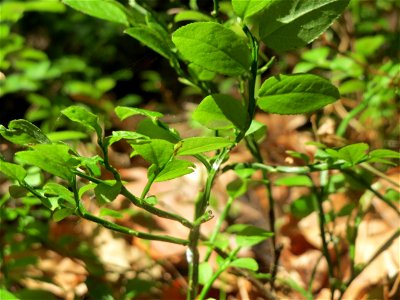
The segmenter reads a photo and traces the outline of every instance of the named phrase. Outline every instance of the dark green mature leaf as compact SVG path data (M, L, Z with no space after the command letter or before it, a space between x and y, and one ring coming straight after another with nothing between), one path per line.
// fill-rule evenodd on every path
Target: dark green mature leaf
M336 101L340 96L337 88L325 79L315 75L309 74L297 74L293 75L280 75L270 78L264 82L259 91L258 106L263 110L272 113L289 115L290 114L296 114L309 113L317 110L327 105Z
M250 247L255 245L273 236L273 233L261 228L252 225L242 224L237 224L230 226L226 232L236 234L236 241L239 246L246 247Z
M32 150L28 151L21 151L16 154L16 157L19 162L36 166L42 169L47 172L67 180L71 179L73 175L72 170L79 162L69 153L70 149L69 146L61 144L54 144L50 145L46 144L42 144L40 145L36 145L32 147Z
M259 267L257 261L253 258L247 257L243 257L245 258L240 258L236 259L230 263L231 268L232 267L236 267L250 270L255 271L257 271Z
M150 118L154 118L156 119L161 117L164 115L161 113L152 111L144 109L129 107L122 106L118 106L114 109L117 115L121 120L125 120L127 118L131 116L138 115L142 115Z
M194 164L186 160L174 159L167 164L157 176L154 182L158 182L170 180L188 174L192 173L195 166Z
M149 142L150 143L133 145L135 151L134 153L139 155L149 162L159 167L163 167L171 158L174 152L174 145L167 141L158 139L154 139Z
M284 186L301 186L312 187L313 185L312 181L311 180L308 176L304 175L296 175L294 176L289 176L277 179L275 182L275 185Z
M27 173L23 167L19 165L3 161L4 160L0 159L0 172L4 174L5 174L5 176L11 179L16 180L20 182L22 182L26 176Z
M233 128L234 127L241 129L245 127L246 119L246 111L241 102L231 96L220 94L212 94L203 99L192 115L192 118L201 124L210 129L216 130Z
M224 138L220 137L193 137L191 138L183 139L180 144L180 148L177 149L176 153L181 156L188 155L193 155L202 153L219 149L232 145L232 142Z
M168 43L166 37L157 30L148 26L142 25L137 26L133 27L126 30L123 32L136 39L148 47L167 59L171 59L175 54L171 51L171 46L172 42Z
M8 129L2 125L0 125L0 134L7 140L15 144L23 145L32 144L50 144L51 142L47 136L36 126L28 121L23 119L15 120L9 122Z
M88 15L109 21L113 22L120 23L127 25L129 24L126 10L123 5L118 2L114 0L89 1L76 0L62 0L62 2L71 7Z
M82 107L78 106L71 106L61 111L63 112L61 113L63 114L68 118L73 121L79 123L89 129L96 131L97 135L100 136L102 135L102 130L99 124L98 123L98 118L97 116L86 109Z
M268 5L271 0L232 0L232 4L234 12L240 17L244 19L253 15L260 11Z
M275 0L269 2L267 6L263 9L261 13L257 15L257 19L259 26L259 35L261 40L269 47L279 52L298 48L306 45L314 40L328 28L332 24L334 20L340 16L348 4L350 0L316 0L310 1L288 0Z
M217 23L211 22L197 22L181 27L173 33L172 40L185 59L202 67L208 70L223 74L232 76L243 75L249 71L251 62L251 53L244 39L235 34L233 31Z

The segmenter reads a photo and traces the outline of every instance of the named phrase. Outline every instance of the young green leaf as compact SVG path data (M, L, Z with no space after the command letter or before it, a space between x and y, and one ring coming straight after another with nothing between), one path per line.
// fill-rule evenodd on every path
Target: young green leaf
M131 116L138 115L142 115L151 118L157 119L163 116L161 113L148 110L144 109L129 107L122 106L118 106L114 109L117 115L121 120L125 120L127 118Z
M295 217L300 219L305 217L312 213L314 210L313 201L312 196L308 195L300 197L291 203L290 204L290 211Z
M149 142L150 143L133 145L135 152L133 153L138 154L144 158L144 159L160 168L165 166L165 165L171 158L173 154L174 150L174 145L171 143L164 140L154 139Z
M47 134L47 136L51 142L65 141L68 140L78 140L86 138L88 136L86 133L78 131L73 131L68 130L64 131L61 131L51 132Z
M235 34L233 31L217 23L211 22L197 22L181 27L173 33L172 40L185 59L202 67L208 70L223 74L232 76L243 75L249 71L251 62L251 53L244 39Z
M253 15L265 8L271 1L272 0L232 0L232 6L234 11L237 15L243 19L244 19Z
M61 111L63 112L61 113L63 114L68 118L73 121L79 123L89 129L96 131L97 135L100 136L102 135L102 130L99 124L98 123L98 118L97 116L86 109L82 107L78 106L71 106Z
M0 159L0 172L4 174L8 178L22 182L26 176L27 173L23 167L19 165L3 161L4 160Z
M327 105L336 101L340 96L337 88L328 81L318 76L310 74L297 74L293 75L280 75L270 78L264 82L259 91L258 107L267 112L286 115L308 113L313 112Z
M218 94L212 94L203 99L192 115L193 119L206 127L210 129L217 130L233 128L235 127L241 129L245 127L246 119L246 112L244 106L236 99L228 95Z
M168 162L162 170L157 176L154 182L158 182L170 180L179 177L192 173L195 166L194 164L188 161L184 160L176 159L171 160L173 161Z
M18 120L14 120L9 123L8 129L2 125L0 125L0 134L7 140L15 144L21 145L34 144L50 144L51 142L47 136L36 126L28 121L23 119Z
M308 176L304 175L297 175L295 176L289 176L277 179L275 182L275 185L282 186L300 186L311 187L314 185L313 184L311 180Z
M193 137L191 138L183 139L181 142L181 147L177 150L176 154L181 156L188 155L193 155L202 153L219 149L232 145L232 142L224 138L220 137Z
M245 258L240 258L236 259L229 264L232 267L236 267L250 270L255 271L257 271L259 267L257 261L253 258L247 257L243 257Z
M245 247L250 247L255 245L273 236L275 234L266 230L252 225L242 224L237 224L230 226L227 230L228 233L236 234L236 241L238 246Z
M62 2L76 10L80 11L91 16L113 22L120 23L127 25L129 24L126 10L123 5L118 2L114 0L91 1L73 0L62 0Z
M73 175L72 170L77 166L78 162L69 152L70 150L69 146L61 144L54 144L50 145L46 144L39 145L32 146L32 150L26 151L21 151L16 153L16 157L19 162L36 166L51 174L52 174L64 179L69 180L71 179Z
M357 144L353 144L345 146L338 150L338 158L342 159L352 164L353 165L355 165L367 159L368 158L367 154L368 148L369 150L369 145L365 143L355 143Z
M280 52L297 48L302 47L313 41L321 34L332 24L334 20L340 16L348 4L350 0L321 0L309 1L287 0L276 0L272 1L268 1L268 4L257 17L260 39L269 47L276 51Z
M233 198L237 198L241 196L247 192L248 184L247 180L244 180L240 178L237 178L229 183L226 188L228 195Z
M259 122L255 120L252 120L251 124L245 135L246 137L249 136L253 136L254 140L258 142L259 142L264 139L267 133L267 129L266 125Z
M123 139L135 142L138 141L145 141L150 139L148 137L138 133L130 131L113 131L111 136L106 137L106 143L109 147L110 146L114 143L119 141Z
M126 29L124 32L142 43L148 47L162 56L169 60L169 59L173 58L174 54L171 50L171 46L172 42L168 43L164 35L160 34L160 32L155 29L148 26L142 25L138 25L131 28Z

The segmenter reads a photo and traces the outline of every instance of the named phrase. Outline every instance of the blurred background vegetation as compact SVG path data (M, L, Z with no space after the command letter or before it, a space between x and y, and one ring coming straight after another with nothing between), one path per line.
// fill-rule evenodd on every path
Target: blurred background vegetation
M96 19L68 8L56 0L3 0L0 5L0 124L5 126L13 119L27 119L38 126L54 140L78 139L86 135L70 124L66 124L59 114L62 109L74 103L80 103L103 115L109 128L118 127L110 116L115 105L142 106L178 116L186 112L188 103L198 103L202 97L200 92L179 82L174 72L164 59L127 35L123 34L123 27L117 24ZM400 66L400 11L399 2L395 0L353 0L341 19L319 39L305 49L282 55L262 49L267 57L276 56L276 62L266 75L297 72L312 72L331 79L341 90L342 101L329 110L318 114L316 123L333 122L335 130L321 135L321 142L340 146L344 139L353 142L367 142L374 148L381 147L398 151L400 147L399 106ZM29 299L36 299L45 292L26 290L21 282L27 268L37 261L36 255L28 252L41 248L51 249L62 256L82 259L91 274L87 284L92 299L122 292L125 298L140 291L134 291L132 280L125 283L126 291L115 292L120 283L104 282L104 270L89 246L88 241L81 241L78 247L71 236L66 236L54 241L48 240L50 212L41 206L40 201L26 196L15 201L10 198L18 196L19 190L10 190L3 184L0 190L1 220L0 237L2 285ZM178 27L173 17L180 11L189 8L195 1L164 0L141 1L155 11L171 31ZM225 91L230 91L235 84L232 79L221 77L216 81ZM13 153L13 148L1 139L0 150L3 156L10 159ZM31 167L29 181L41 185L42 179L38 170ZM198 1L200 10L207 14L211 13L213 2ZM229 13L229 1L221 1L222 18L229 18L223 13ZM36 276L44 281L49 281L45 273ZM141 288L149 290L152 285L141 283ZM96 283L105 284L100 292ZM46 293L46 300L56 296ZM127 6L131 1L119 1ZM308 130L312 123L305 125Z

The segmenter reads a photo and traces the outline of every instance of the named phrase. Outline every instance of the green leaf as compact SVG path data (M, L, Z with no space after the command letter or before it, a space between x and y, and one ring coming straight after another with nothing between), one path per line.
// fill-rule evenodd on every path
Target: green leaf
M8 129L2 125L0 125L0 134L7 140L15 144L23 145L32 144L50 144L51 142L48 137L44 134L42 132L38 127L26 120L22 119L18 120L14 120L9 123Z
M142 115L151 118L157 119L163 116L161 113L148 110L144 109L135 108L122 106L118 106L114 109L117 115L121 120L125 120L127 118L131 116L138 115Z
M234 12L240 17L244 19L253 15L265 8L271 0L232 0L232 4Z
M171 142L171 143L175 143L179 141L179 137L177 133L175 134L171 132L167 129L163 127L161 127L155 124L152 120L148 119L143 119L145 120L140 121L137 127L136 132L144 135L149 137L153 139L162 139Z
M242 224L237 224L230 226L226 232L236 234L236 241L238 246L245 247L250 247L260 243L265 240L273 236L274 234L261 228L252 225Z
M192 173L195 166L194 164L190 162L185 160L173 159L173 160L167 163L167 164L157 176L154 182L158 182L170 180L179 177Z
M100 210L99 216L101 217L108 216L115 218L122 218L123 216L123 214L119 212L105 207L101 207Z
M123 5L116 1L112 0L91 1L73 0L62 0L65 4L71 7L76 10L94 17L117 23L121 23L125 25L129 24L128 20L127 13Z
M86 109L82 107L78 106L71 106L61 111L66 117L75 122L79 123L89 129L96 131L97 135L100 137L102 134L102 130L99 124L98 123L98 118L97 116Z
M142 43L159 54L167 59L171 59L175 54L171 51L171 44L173 43L166 39L165 36L155 29L148 26L143 25L139 25L125 30L124 32Z
M0 288L0 299L9 300L21 300L13 294L7 290L3 288Z
M68 140L78 140L86 138L88 136L86 133L78 131L74 131L66 130L67 131L62 131L52 132L48 133L47 136L51 142L65 141Z
M328 28L332 24L334 20L340 16L348 4L350 0L318 0L310 1L288 0L275 0L269 2L267 6L257 16L260 39L269 47L279 52L293 49L305 46L314 40Z
M312 196L308 195L300 197L291 203L290 204L290 211L295 217L300 219L305 217L312 213L314 210L313 201Z
M22 166L15 164L6 162L1 159L0 160L0 172L1 172L7 177L14 180L21 182L23 181L27 174L25 170Z
M365 143L355 143L357 144L353 144L345 146L339 149L337 153L338 154L338 158L342 159L354 165L363 161L367 159L367 154L366 154L369 148L369 145Z
M265 137L267 133L267 129L266 125L259 122L255 120L252 120L251 124L245 135L246 137L252 135L255 141L259 142L263 140Z
M232 142L224 138L220 137L191 137L193 138L182 139L180 148L178 148L176 153L181 156L188 155L193 155L202 153L219 149L232 145Z
M60 144L54 144L50 145L44 144L32 146L32 150L28 151L21 151L15 154L18 161L27 164L33 165L38 167L49 173L69 181L73 177L72 169L74 169L79 162L69 153L70 149L69 146Z
M11 197L17 199L23 197L27 195L28 191L27 189L21 186L17 185L10 185L9 188L9 192Z
M171 143L164 140L154 139L149 142L150 143L133 145L135 151L134 154L138 154L144 158L147 161L155 165L160 168L164 166L171 158L174 152L174 145Z
M157 204L158 204L158 200L156 196L150 196L148 197L147 197L143 200L148 204L153 206Z
M387 149L377 149L370 152L369 151L369 156L372 158L389 158L400 159L400 152L395 151Z
M54 222L58 222L74 214L74 210L73 209L65 208L60 208L62 209L58 209L53 213L52 218Z
M245 128L246 118L246 111L241 102L231 96L220 94L212 94L203 99L192 115L193 119L206 127L210 129L217 130L233 128L235 127L241 129Z
M211 278L213 274L213 270L211 265L207 262L201 262L199 265L199 283L203 285L205 285Z
M259 267L257 262L254 258L246 257L244 258L240 258L236 259L229 264L232 267L236 267L250 270L255 271L257 271Z
M258 107L267 112L286 115L308 113L313 112L327 105L336 101L340 96L337 88L328 81L318 76L310 74L297 74L293 75L280 75L270 78L264 82L259 91Z
M240 178L237 178L229 183L226 188L228 195L233 198L237 198L241 196L247 192L247 181Z
M181 27L173 33L172 40L185 59L202 67L208 70L227 75L233 76L246 74L249 71L251 62L251 53L245 41L231 30L217 23L211 22L197 22Z
M48 182L43 188L44 195L47 196L57 196L58 199L62 199L75 206L75 203L74 196L73 192L69 190L64 186L60 184L53 182Z
M122 139L123 139L136 142L141 141L145 141L150 139L148 137L138 133L130 131L113 131L112 134L113 135L106 138L106 143L109 147L110 146L114 143L119 141Z
M113 181L102 183L97 184L94 190L97 202L101 205L112 202L119 194L122 186L121 182L112 180Z
M190 10L185 10L177 13L174 18L174 22L191 21L213 21L213 18L208 15L205 14L198 11Z
M298 175L294 176L291 176L280 178L275 181L275 185L282 186L301 186L312 187L313 185L313 183L309 177L305 175Z

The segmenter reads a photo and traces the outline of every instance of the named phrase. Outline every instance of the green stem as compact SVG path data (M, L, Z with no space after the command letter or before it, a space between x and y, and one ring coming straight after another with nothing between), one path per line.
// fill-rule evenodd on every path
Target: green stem
M223 263L218 269L207 282L203 288L198 298L198 300L204 300L207 295L208 292L217 278L228 268L231 263L236 257L236 256L240 249L240 247L238 247L230 253L230 255L225 259Z
M324 193L324 188L326 183L325 180L326 174L321 174L321 190L318 190L314 184L313 187L313 193L316 206L318 210L319 224L319 229L322 242L322 252L327 262L328 266L329 282L331 290L331 299L333 300L334 292L335 289L332 281L335 279L334 274L334 267L329 251L328 244L325 233L325 229L326 221L323 207ZM310 177L311 181L313 179Z
M218 18L219 8L219 0L213 0L213 11L211 13L212 16L217 19Z
M141 208L152 214L156 215L162 218L170 219L176 221L177 221L187 228L192 228L193 224L188 220L176 214L159 209L143 201L135 196L127 190L125 186L122 186L121 189L120 194L126 197L130 202L136 206ZM103 180L96 178L90 176L75 170L75 174L92 182L99 184L104 182Z
M157 173L155 172L153 172L148 179L148 180L144 188L140 197L140 198L143 202L145 198L149 191L157 176Z
M200 234L201 220L206 211L209 201L211 190L213 183L222 163L223 163L230 150L231 149L226 148L221 151L216 158L209 172L205 185L205 189L199 196L196 202L195 213L195 220L194 225L189 234L189 247L187 250L187 258L189 266L189 290L187 294L187 300L193 300L196 298L198 287L199 265L199 260L198 243L200 239Z
M204 261L208 261L210 257L214 247L210 246L213 245L221 228L224 221L227 217L229 213L230 209L235 198L233 197L229 197L227 202L220 216L217 221L217 223L208 241L210 245L207 251Z

